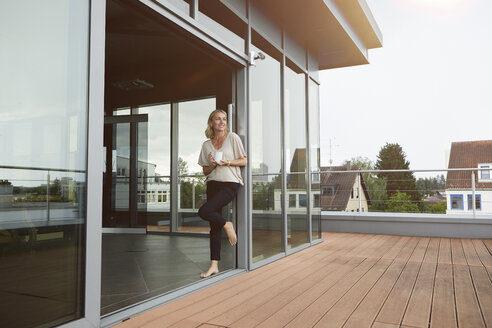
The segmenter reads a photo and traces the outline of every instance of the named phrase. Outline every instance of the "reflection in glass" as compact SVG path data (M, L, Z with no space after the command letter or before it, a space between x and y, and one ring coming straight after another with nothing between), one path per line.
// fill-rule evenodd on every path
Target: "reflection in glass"
M147 129L139 129L139 146L138 150L139 156L137 198L139 217L146 214L147 230L152 231L170 231L170 226L171 216L170 212L171 196L170 170L171 163L170 159L171 151L171 104L161 104L143 107L138 108L139 114L145 114L148 116ZM145 154L140 152L148 152Z
M309 105L308 112L309 118L308 122L309 126L309 146L310 158L311 180L311 196L312 194L311 207L312 233L312 241L321 238L321 209L320 186L320 140L319 101L319 85L310 79L309 80L308 88L309 96Z
M287 234L288 248L293 248L308 242L307 204L300 202L307 194L307 175L303 172L307 172L306 135L305 77L304 73L298 74L289 67L285 67L285 157L287 161L286 165L287 175L287 200L289 205L286 210L287 214Z
M179 195L178 200L178 230L183 231L209 233L209 224L198 216L198 210L201 205L206 199L205 178L202 171L202 167L198 165L198 159L202 144L206 139L204 131L205 131L209 115L212 111L216 109L216 98L206 98L197 100L182 102L178 104L179 125L178 129L179 133L178 160L178 180L179 178L178 191Z
M281 175L253 175L253 233L252 237L253 259L253 263L282 252L282 203L280 200L281 194Z
M56 326L81 317L84 303L83 289L85 238L86 139L89 8L89 1L52 2L4 0L0 2L0 28L2 32L0 58L2 69L0 76L0 287L0 327Z
M253 230L252 235L253 263L282 252L282 203L280 199L282 186L281 177L281 112L280 73L281 63L263 51L266 59L257 61L257 66L250 68L251 121L251 160L253 180ZM255 52L262 51L256 47L252 47Z
M288 196L288 208L286 209L287 213L287 220L288 236L287 234L288 248L290 249L308 242L307 236L308 226L306 218L307 216L307 205L306 201L307 187L306 181L307 175L303 173L299 174L300 173L294 174L287 174L287 189L286 193Z

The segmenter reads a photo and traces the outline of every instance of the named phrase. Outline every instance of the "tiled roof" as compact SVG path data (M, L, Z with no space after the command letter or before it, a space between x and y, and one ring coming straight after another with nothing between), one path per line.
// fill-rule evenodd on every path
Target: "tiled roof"
M452 142L448 168L478 168L478 163L492 163L492 140L485 140L481 141L459 142ZM450 171L447 173L446 184L446 188L449 189L454 188L459 189L472 187L471 180L471 171ZM492 183L478 183L478 176L476 170L475 172L476 188L492 188Z
M321 196L321 205L323 210L334 211L342 211L346 208L351 195L352 188L356 182L357 174L356 172L349 172L345 173L321 173L321 189L325 186L332 185L336 186L336 190L334 196ZM321 172L332 171L346 171L348 167L342 166L332 166L330 167L321 167ZM361 186L370 205L370 201L364 181L361 174ZM358 167L352 167L351 170L358 170Z

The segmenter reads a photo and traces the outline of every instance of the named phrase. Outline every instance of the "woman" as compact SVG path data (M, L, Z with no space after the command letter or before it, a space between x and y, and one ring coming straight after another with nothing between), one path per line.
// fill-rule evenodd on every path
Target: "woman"
M224 229L231 245L235 245L237 241L237 237L232 222L226 222L222 215L222 208L234 199L238 189L243 183L240 170L240 167L247 165L247 160L243 145L238 135L232 132L228 132L227 125L227 112L217 109L211 113L208 120L208 125L204 135L210 139L203 143L199 159L198 164L203 167L203 171L207 178L207 202L201 206L198 213L201 218L209 222L210 226L210 251L211 259L210 268L201 274L201 278L205 278L210 276L219 272L218 263L220 259L221 239L222 229Z

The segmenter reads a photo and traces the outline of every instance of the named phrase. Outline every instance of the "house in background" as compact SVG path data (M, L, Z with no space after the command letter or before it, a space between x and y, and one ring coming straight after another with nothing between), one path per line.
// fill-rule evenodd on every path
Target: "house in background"
M322 210L327 211L359 212L359 202L360 204L360 212L367 212L371 203L365 182L361 173L353 172L349 172L345 173L323 173L321 177L321 202ZM332 171L347 171L347 167L343 166L333 166L329 167L322 167L321 172ZM360 189L359 186L358 176L360 179ZM352 170L356 170L359 168L352 168Z
M458 142L452 142L451 148L448 169L459 168L491 169L491 170L474 171L475 181L475 207L477 215L484 214L492 214L492 140L486 140L482 141ZM448 171L446 182L447 214L472 213L473 209L472 171Z

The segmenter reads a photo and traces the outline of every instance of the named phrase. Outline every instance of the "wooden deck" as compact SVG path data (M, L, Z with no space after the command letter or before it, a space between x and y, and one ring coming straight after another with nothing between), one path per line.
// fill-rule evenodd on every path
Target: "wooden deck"
M265 328L284 327L371 327L375 328L414 327L471 327L492 327L492 239L477 240L340 233L323 233L324 242L266 266L231 279L164 306L146 312L122 323L116 327L187 327L213 328L222 327L261 327Z

